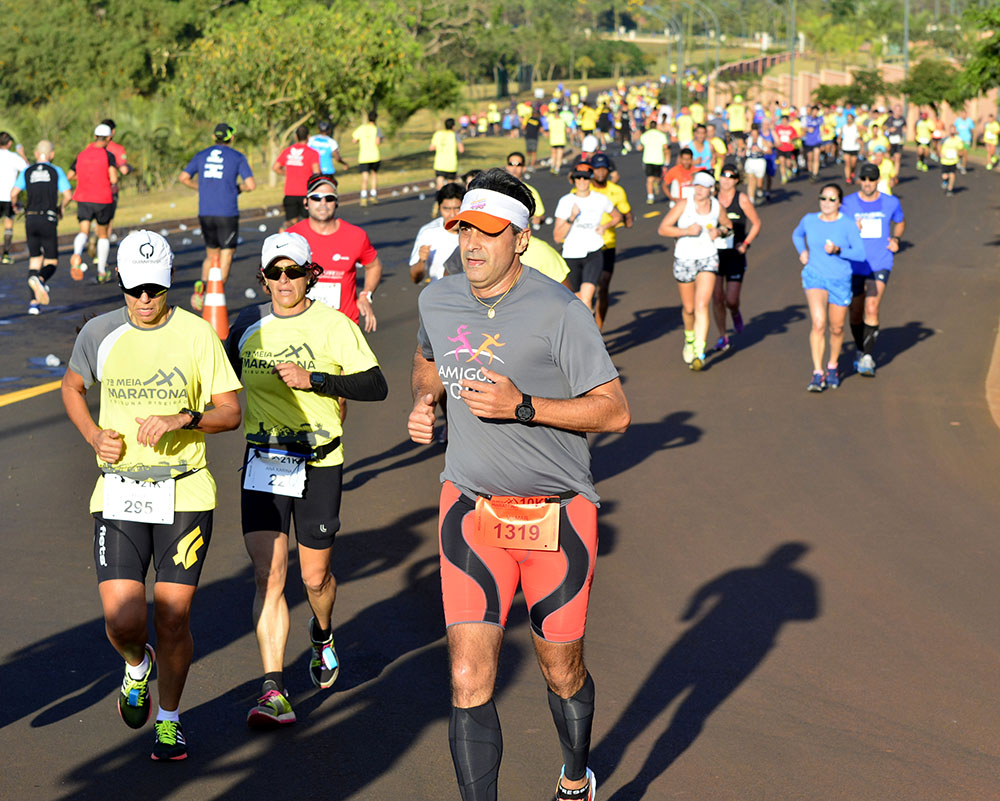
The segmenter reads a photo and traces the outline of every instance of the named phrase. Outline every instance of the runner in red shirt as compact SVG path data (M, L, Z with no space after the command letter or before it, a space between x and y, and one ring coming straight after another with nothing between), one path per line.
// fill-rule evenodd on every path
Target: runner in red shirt
M793 165L791 161L795 147L795 141L798 135L796 129L791 125L787 114L782 114L781 120L774 130L776 144L775 148L778 153L778 162L780 178L783 184L787 182L789 173Z
M376 319L372 307L372 297L380 281L382 269L376 250L363 230L359 227L337 217L338 199L337 180L331 175L317 174L308 179L305 207L308 218L290 227L290 231L304 236L309 243L313 260L325 270L317 283L310 291L310 296L338 309L359 324L359 313L365 317L364 329L367 334L376 330ZM359 263L364 269L364 288L361 294L357 294L357 267Z
M132 168L127 161L127 154L125 148L119 143L113 140L116 132L116 125L113 119L109 118L102 120L102 124L107 125L111 130L112 134L107 146L107 150L115 156L117 170L120 178L132 173ZM117 206L120 184L116 183L112 187L113 202L112 217L112 222L108 224L109 235L113 227L113 219Z
M114 211L115 196L113 190L118 181L119 173L116 166L116 157L107 149L112 135L112 128L102 122L94 130L95 141L82 150L73 162L67 176L71 181L76 178L77 184L73 197L77 204L77 213L80 229L74 240L71 262L71 277L77 281L82 281L86 266L82 261L82 253L87 244L92 220L96 223L98 272L96 279L99 284L108 280L107 263L110 250L109 230Z
M672 208L678 200L692 196L691 185L692 178L696 171L693 160L693 151L686 147L680 150L677 164L670 168L663 171L662 180L664 194Z
M283 200L286 222L283 228L285 230L306 217L304 202L307 191L307 182L311 176L320 172L320 153L308 146L309 128L303 125L295 130L296 142L282 151L272 168L276 173L285 175L285 195Z

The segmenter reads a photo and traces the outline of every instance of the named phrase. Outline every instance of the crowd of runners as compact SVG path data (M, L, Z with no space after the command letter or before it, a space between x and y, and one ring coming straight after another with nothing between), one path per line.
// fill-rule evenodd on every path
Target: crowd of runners
M796 249L810 315L811 393L839 387L845 325L853 331L856 372L873 378L880 307L906 224L895 194L907 132L901 108L765 108L736 97L725 109L660 104L657 85L621 86L589 99L587 89L446 120L430 143L436 176L434 218L415 232L408 275L422 285L407 428L415 443L447 442L439 522L441 577L451 669L450 748L463 801L495 800L503 738L493 698L503 627L519 584L528 607L532 635L564 761L554 798L594 801L597 780L587 764L596 690L583 659L583 635L597 549L596 504L586 433L625 431L630 421L628 403L602 338L619 237L628 237L635 218L614 157L642 160L643 182L629 189L663 211L657 233L673 240L673 273L683 308L682 360L695 372L737 343L744 324L739 301L751 247L767 228L763 203L777 199L778 185L806 179L816 185L818 210L781 235ZM334 641L333 545L339 526L347 403L384 400L389 388L364 334L376 330L375 298L383 274L378 252L363 229L341 218L337 167L349 168L327 124L316 134L301 126L271 168L285 177L285 227L264 240L255 272L266 301L243 310L223 343L205 321L167 300L175 270L168 240L153 231L133 230L118 246L116 283L126 305L88 321L78 336L61 388L68 415L95 453L101 473L89 504L94 520L94 556L109 641L126 662L117 708L126 725L141 728L152 715L151 676L159 666L152 759L174 761L188 756L178 709L193 650L189 615L212 533L217 486L207 468L205 436L243 427L242 529L257 588L251 614L261 662L261 694L246 716L250 728L284 727L297 720L283 676L290 625L285 595L290 535L294 529L310 618L308 677L317 688L331 688L341 668ZM95 281L110 281L109 254L118 180L130 167L106 119L66 173L54 164L52 143L39 142L31 165L15 154L10 136L0 132L0 176L12 200L0 208L7 222L24 200L32 315L46 305L58 258L56 225L74 199L80 223L70 260L73 280L83 280L91 222L97 233ZM180 173L180 182L196 190L207 257L189 304L200 312L211 266L229 273L238 241L238 194L256 188L247 158L234 148L235 129L223 121ZM977 127L963 115L947 130L922 114L913 132L919 173L938 163L946 193L965 170ZM377 204L381 135L374 112L352 134L364 180L361 204ZM521 136L500 166L459 175L464 138ZM569 181L555 200L549 244L542 196L525 178L545 168ZM153 615L156 649L148 632L144 579L152 562L155 572ZM981 126L992 170L999 128L992 115ZM92 417L86 393L100 383L100 416ZM547 158L539 159L540 137L550 137ZM713 317L718 337L709 348Z

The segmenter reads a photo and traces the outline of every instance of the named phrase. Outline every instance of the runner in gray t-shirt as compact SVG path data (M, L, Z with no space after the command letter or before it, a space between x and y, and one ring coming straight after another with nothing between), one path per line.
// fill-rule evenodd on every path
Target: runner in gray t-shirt
M625 431L631 419L622 386L589 310L564 287L522 267L520 259L530 239L529 221L534 204L523 183L497 168L480 175L470 185L459 214L447 225L459 225L459 246L465 274L447 276L424 289L419 301L421 323L412 380L415 403L407 424L413 441L432 443L435 407L449 393L449 435L441 502L440 535L442 590L448 634L453 694L449 738L463 801L495 801L502 741L493 693L503 628L519 582L524 593L538 659L549 688L548 699L565 760L555 798L593 801L597 783L588 766L595 686L583 663L582 644L597 548L596 504L586 432Z

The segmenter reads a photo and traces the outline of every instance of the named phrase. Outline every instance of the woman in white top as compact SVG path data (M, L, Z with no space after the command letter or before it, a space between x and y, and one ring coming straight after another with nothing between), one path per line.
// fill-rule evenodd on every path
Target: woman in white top
M562 197L556 206L553 236L555 242L562 244L562 255L570 270L569 279L571 288L589 309L593 309L593 300L603 266L601 251L604 244L603 235L606 229L622 222L623 216L606 195L591 190L592 166L585 161L575 166L570 176L574 186L573 192Z
M846 123L841 129L840 137L841 137L840 147L844 162L844 174L846 184L852 184L860 148L860 131L853 114L848 114Z
M658 235L677 238L674 255L674 273L681 299L685 341L682 353L683 359L695 371L701 370L705 361L705 349L709 326L709 306L713 296L719 261L715 240L720 236L729 236L728 220L722 217L720 204L712 195L716 179L709 173L703 170L692 177L693 198L680 200L665 216L658 229Z

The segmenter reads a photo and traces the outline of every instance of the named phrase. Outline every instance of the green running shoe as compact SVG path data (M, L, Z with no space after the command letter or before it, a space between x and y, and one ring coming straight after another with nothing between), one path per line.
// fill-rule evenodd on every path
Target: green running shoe
M187 745L180 722L165 720L159 720L154 723L155 735L153 750L150 758L155 761L179 761L187 758Z
M310 675L313 685L319 688L329 688L334 684L339 674L339 660L335 650L332 632L328 640L321 642L314 639L313 633L315 629L315 617L310 622L310 637L313 653L310 663Z
M132 679L126 668L121 687L118 702L118 710L123 721L130 727L134 729L140 728L147 722L151 708L149 692L149 683L155 661L155 653L153 647L147 643L145 647L149 660L149 665L147 671L141 679Z
M283 725L291 724L296 722L296 716L287 697L276 689L268 689L258 700L257 705L248 713L247 724L252 729L263 729L276 728Z

